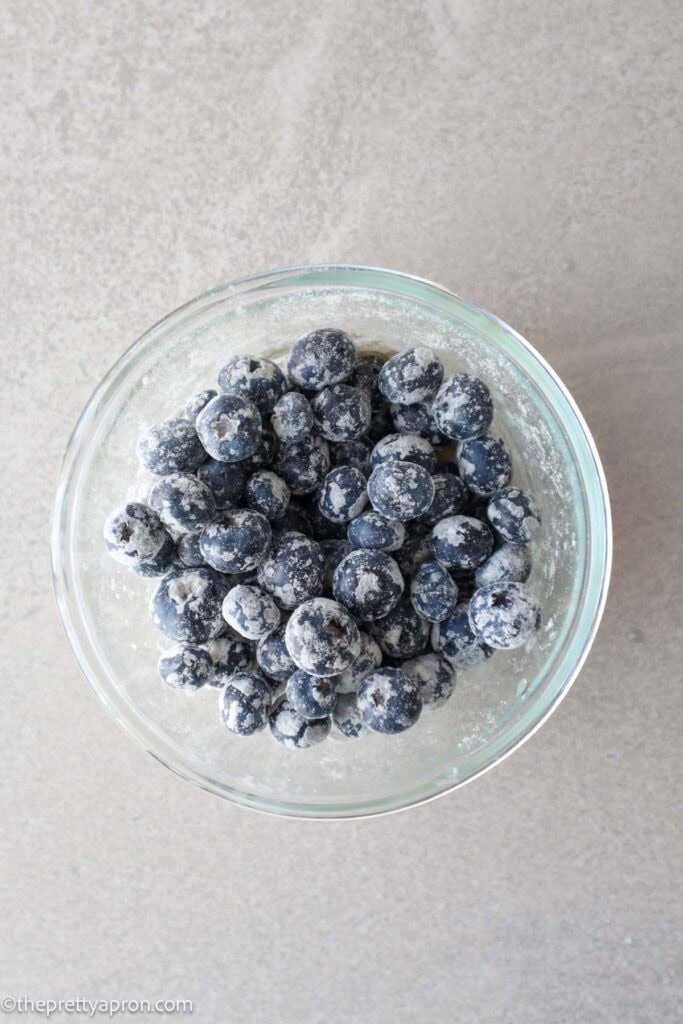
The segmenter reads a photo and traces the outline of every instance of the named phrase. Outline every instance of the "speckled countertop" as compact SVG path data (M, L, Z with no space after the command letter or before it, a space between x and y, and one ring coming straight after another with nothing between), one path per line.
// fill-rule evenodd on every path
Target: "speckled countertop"
M681 810L675 804L681 725L681 393L683 389L681 181L680 5L672 0L535 2L499 0L233 2L9 0L2 12L3 147L1 212L4 535L1 557L3 671L0 994L41 998L192 998L195 1022L418 1024L672 1023L678 1019L676 880ZM78 413L102 374L140 332L166 312L215 283L269 266L329 260L382 264L432 278L501 315L540 348L572 389L597 439L611 488L616 541L613 583L603 625L585 670L552 720L503 766L457 794L405 814L359 823L322 824L277 820L232 808L179 781L130 743L109 719L80 677L59 626L48 578L47 527L59 459Z

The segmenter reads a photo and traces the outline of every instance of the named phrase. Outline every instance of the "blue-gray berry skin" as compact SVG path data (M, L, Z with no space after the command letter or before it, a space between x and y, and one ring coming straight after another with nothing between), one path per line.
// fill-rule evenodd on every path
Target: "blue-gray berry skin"
M290 491L285 481L274 472L269 470L261 470L252 475L247 484L245 492L245 504L250 508L263 514L271 521L280 521L284 516L290 501Z
M457 455L460 477L469 490L478 496L491 495L502 488L509 482L512 472L512 462L503 440L488 436L466 440L459 444Z
M445 380L437 393L432 406L433 415L438 429L450 439L463 440L483 435L488 429L493 418L493 402L488 388L482 380L465 373L453 375Z
M540 606L529 590L522 583L511 583L494 584L480 588L474 593L469 606L469 621L474 632L489 646L495 649L511 649L522 646L532 640L540 628L542 619Z
M258 446L254 452L244 464L250 473L272 467L275 461L278 449L278 444L277 439L269 424L263 421L260 441Z
M271 691L265 679L258 672L238 672L224 678L224 684L221 689L219 701L220 716L223 723L231 732L241 736L250 736L266 727L270 711Z
M433 650L443 655L454 668L471 669L484 663L493 653L492 648L486 645L470 626L468 613L469 603L465 601L456 606L455 610L448 618L433 626L431 638Z
M350 377L356 362L356 351L352 341L343 331L331 328L315 330L301 338L294 345L288 358L288 373L291 380L299 387L308 391L319 391L324 387L343 382Z
M351 665L360 652L361 645L358 627L348 611L340 603L324 598L314 598L300 605L292 614L287 624L285 635L288 653L297 666L312 675L321 676L332 676L342 672Z
M271 418L271 426L280 443L286 445L307 439L313 432L315 422L312 408L306 397L301 393L292 391L285 394L279 399L274 408Z
M504 540L514 544L528 544L541 526L541 516L535 503L531 496L518 488L510 486L504 488L492 497L488 504L486 514L489 522L498 535Z
M216 637L203 645L210 657L216 670L207 683L212 686L223 686L225 674L230 675L235 672L249 669L252 663L253 657L252 645L249 641L227 634Z
M417 434L388 434L379 440L372 451L371 464L374 467L390 462L396 461L413 463L423 467L429 473L435 472L436 464L436 455L432 446L429 441Z
M408 434L419 435L428 441L437 450L445 447L451 442L437 428L432 411L432 402L420 402L410 405L402 405L392 404L390 410L393 424L395 431L401 434Z
M494 546L494 539L490 529L484 522L465 515L455 515L441 520L432 528L431 543L435 558L449 568L464 570L474 569L487 560Z
M382 550L387 553L395 552L403 545L406 534L405 526L400 521L387 519L376 511L366 511L349 523L347 534L349 541L357 548Z
M374 620L388 614L400 599L404 589L404 581L397 563L387 553L368 549L352 551L336 568L333 578L333 592L335 599L346 607L357 618L363 620Z
M345 384L337 384L323 389L316 395L311 404L317 430L326 440L340 442L358 439L366 432L370 424L372 413L370 399L366 391Z
M428 653L416 658L403 662L402 670L415 679L419 686L424 710L434 710L444 705L453 694L455 686L455 673L451 664L443 657L435 653Z
M303 495L316 490L322 483L330 467L329 449L326 441L318 437L311 437L305 440L288 445L281 446L277 454L275 465L276 472L284 479L293 495Z
M404 731L414 725L420 717L423 705L419 685L415 679L400 669L388 667L382 667L365 678L360 685L357 697L358 705L363 721L373 731L385 734L396 734Z
M274 362L265 358L246 355L233 355L220 371L218 377L218 384L222 392L247 398L256 405L262 416L271 413L277 402L286 391L286 381L283 372Z
M384 405L374 409L371 423L366 435L366 439L374 446L388 434L392 433L392 423L389 404Z
M257 641L265 638L279 626L281 617L280 611L271 595L255 584L239 584L229 590L223 601L222 608L223 617L230 627L248 640Z
M446 569L439 563L435 561L427 561L420 566L410 584L410 599L417 613L423 618L430 622L442 621L454 610L458 597L458 589L454 581Z
M437 392L443 379L443 366L432 350L424 347L415 347L404 351L394 356L383 365L378 378L378 388L385 398L391 402L406 405L431 400Z
M360 514L367 504L367 480L360 470L350 466L343 466L331 470L326 476L321 488L318 501L318 507L323 516L334 522L345 524Z
M197 690L209 681L214 672L214 666L211 657L203 647L187 642L182 642L163 652L158 663L159 674L164 682L171 687L191 691Z
M152 559L145 562L141 562L133 566L134 572L141 577L148 578L163 576L178 562L178 554L175 542L169 535L164 542L163 546Z
M151 600L150 610L155 626L165 635L175 640L201 643L218 636L225 626L221 611L222 595L212 572L204 568L188 569L173 569L162 578Z
M184 409L186 419L194 424L198 415L212 399L216 397L217 391L213 389L205 389L196 393L189 398Z
M257 574L259 585L272 594L282 608L293 609L302 603L322 594L323 587L324 557L320 545L312 538L296 532L286 532L276 536L269 552L259 567Z
M206 562L215 569L223 573L247 572L259 566L266 557L271 543L272 533L268 520L260 513L249 510L238 510L225 512L202 531L200 539L200 548Z
M157 512L167 527L178 532L195 531L201 529L211 521L216 514L216 504L213 492L209 486L201 481L197 476L181 473L174 473L161 478L152 486L149 496L149 503Z
M407 462L389 462L378 466L374 469L368 481L368 495L373 508L388 519L405 522L419 517L427 511L434 499L434 484L428 471L421 466Z
M320 541L320 546L323 553L324 559L323 594L326 596L332 596L332 588L334 572L340 563L353 549L351 544L347 540L343 539L333 539Z
M531 572L532 566L532 560L527 546L504 543L496 549L485 563L478 567L475 573L475 579L477 587L506 582L526 582Z
M169 539L169 535L157 512L146 505L136 502L130 502L112 512L104 523L103 536L108 552L119 563L133 567L144 562L150 562L157 556Z
M247 467L242 463L232 463L222 462L209 458L197 471L198 478L209 486L213 493L217 509L237 508L243 497L248 477Z
M443 472L435 474L432 478L434 486L434 497L429 508L422 516L422 521L428 525L433 526L442 519L465 512L469 497L468 489L460 478L452 473Z
M199 414L196 421L196 429L202 444L207 453L218 461L232 463L244 461L255 453L261 442L262 419L257 406L249 400L238 395L220 394L211 400Z
M272 525L274 532L282 533L289 532L297 532L302 533L307 536L311 536L312 528L310 518L306 509L299 504L290 500L288 507L283 517Z
M337 692L334 678L321 677L313 676L301 670L296 670L287 681L286 690L286 696L293 707L304 717L308 719L321 718L331 714L336 702Z
M185 419L169 419L150 428L142 434L137 443L137 456L142 465L157 476L178 472L194 473L206 458L206 454L193 423Z
M285 641L286 621L268 636L258 643L256 649L256 658L259 668L267 678L277 684L286 682L296 670L296 666L288 654Z
M356 440L330 444L330 451L331 463L335 467L348 465L359 469L365 474L370 473L372 447L366 439L361 438Z
M429 640L429 624L416 612L408 598L404 596L399 602L386 616L368 624L368 630L386 656L403 660L422 654Z
M363 720L355 693L338 694L332 714L332 721L340 733L348 738L358 738L368 733L368 728Z
M329 716L317 719L307 719L296 710L287 698L283 696L273 705L269 718L269 725L272 737L288 749L308 749L322 742L329 734L331 727L331 720Z
M197 568L206 565L200 547L200 531L183 534L179 539L177 545L177 552L180 563L187 568Z
M350 378L351 385L365 391L370 398L373 409L385 405L386 400L377 387L379 374L386 360L382 356L371 355L359 357Z
M383 654L376 640L364 631L360 631L360 652L357 657L348 668L334 677L338 694L355 694L363 679L383 663Z

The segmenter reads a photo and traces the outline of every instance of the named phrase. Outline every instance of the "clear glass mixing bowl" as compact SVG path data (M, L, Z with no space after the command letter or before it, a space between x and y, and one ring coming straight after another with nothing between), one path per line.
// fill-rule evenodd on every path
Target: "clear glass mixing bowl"
M578 408L554 372L524 339L496 317L429 282L391 271L356 266L329 265L287 268L248 277L217 288L188 303L145 333L110 370L88 403L70 439L59 481L52 531L52 557L57 600L69 641L86 677L113 718L150 753L180 775L211 792L250 807L291 816L337 818L371 815L414 805L466 783L502 760L535 731L562 699L583 664L597 630L606 597L611 559L611 531L607 489L596 448ZM157 654L169 643L154 630L146 609L154 580L143 580L109 559L102 541L102 524L109 511L141 487L135 455L135 441L144 428L174 413L194 390L211 385L229 355L242 351L283 358L294 340L318 326L338 326L349 333L361 349L393 351L418 344L436 348L448 371L467 370L487 380L497 405L494 427L504 436L512 452L515 483L532 491L542 508L545 523L534 545L534 571L529 583L543 604L544 626L534 649L498 653L479 669L459 673L455 695L443 709L423 714L416 727L397 737L372 735L355 742L334 735L310 751L286 751L265 732L246 740L231 734L218 722L216 690L206 687L193 695L168 689L157 679Z

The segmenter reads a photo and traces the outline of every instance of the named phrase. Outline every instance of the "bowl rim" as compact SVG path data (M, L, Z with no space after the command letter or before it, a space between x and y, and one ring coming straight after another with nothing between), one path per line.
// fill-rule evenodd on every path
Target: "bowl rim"
M427 803L469 783L499 765L536 733L561 703L581 671L595 639L606 604L612 565L613 541L610 502L606 479L595 441L573 396L547 361L521 334L493 313L426 278L382 267L349 263L324 263L284 266L246 275L216 286L183 303L143 332L116 360L92 392L69 437L59 471L51 522L51 561L53 589L61 621L70 646L80 670L112 718L139 745L172 772L209 793L262 813L304 820L355 820L389 814ZM591 618L581 648L563 682L546 707L530 724L503 746L501 750L466 776L445 778L443 771L419 788L439 786L433 791L406 794L406 800L395 797L326 805L307 804L262 798L210 780L169 754L164 756L146 740L144 723L118 710L102 687L96 671L77 635L63 543L63 531L69 506L67 500L81 450L79 443L87 427L96 417L119 377L125 374L132 360L172 323L191 311L196 313L214 301L243 293L270 280L273 285L302 286L296 275L326 283L353 285L353 280L325 282L324 275L375 275L426 289L433 297L457 304L511 338L535 362L561 394L575 420L591 459L590 464L598 485L597 498L586 495L587 508L597 504L602 530L601 559L587 564L586 574L599 575L599 585L593 595Z

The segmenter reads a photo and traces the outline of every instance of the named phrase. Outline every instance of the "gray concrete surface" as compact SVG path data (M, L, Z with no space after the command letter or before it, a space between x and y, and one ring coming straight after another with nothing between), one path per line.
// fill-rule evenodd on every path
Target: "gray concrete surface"
M2 888L0 994L41 998L189 998L198 1022L421 1024L671 1023L680 1020L679 809L676 804L681 726L681 393L682 389L680 5L674 0L474 0L299 2L9 0L0 12L3 472L2 615ZM296 823L239 811L177 780L124 738L82 681L60 629L48 581L47 528L58 461L73 423L100 376L139 333L166 312L215 283L268 266L330 260L370 262L431 277L504 316L547 356L574 392L598 440L612 491L616 539L615 572L604 624L587 665L562 707L538 735L500 768L461 792L403 815L352 824Z

